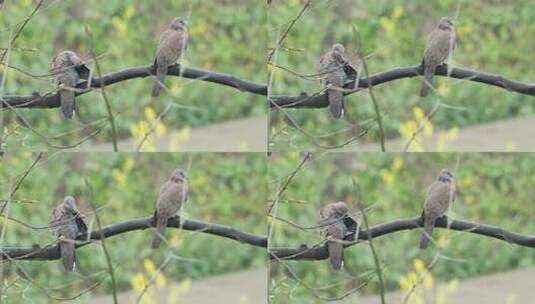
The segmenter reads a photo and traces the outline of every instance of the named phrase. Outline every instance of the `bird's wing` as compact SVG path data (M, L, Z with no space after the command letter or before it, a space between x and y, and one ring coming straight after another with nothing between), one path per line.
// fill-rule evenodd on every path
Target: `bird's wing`
M77 211L74 214L75 218L75 222L78 230L78 233L83 234L87 233L88 229L84 219L83 215Z
M88 80L90 75L90 69L84 64L79 65L75 66L75 69L78 74L80 79Z

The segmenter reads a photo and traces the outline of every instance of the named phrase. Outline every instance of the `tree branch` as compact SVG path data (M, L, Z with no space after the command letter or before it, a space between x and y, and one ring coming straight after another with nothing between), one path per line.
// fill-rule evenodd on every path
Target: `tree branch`
M267 89L266 85L240 79L232 75L200 69L185 67L181 74L179 65L174 65L168 69L168 75L200 80L219 84L231 87L246 92L259 95L267 95ZM35 92L34 95L21 95L1 96L1 101L0 108L5 108L9 106L20 108L53 108L61 106L58 93L42 96ZM100 78L93 78L91 81L91 88L99 88L135 78L144 78L155 74L153 65L129 68L105 75ZM92 90L87 90L88 81L84 81L77 85L78 92L75 94L82 95Z
M254 246L263 248L267 248L267 237L243 232L231 227L216 224L212 224L194 220L184 220L182 227L177 216L169 220L168 227L206 233L227 238ZM472 233L501 240L521 246L535 248L535 235L526 235L508 231L498 227L461 220L453 220L448 229ZM87 235L82 235L77 238L77 248L85 246L103 237L108 238L135 230L143 230L153 227L153 217L136 219L114 224L97 231L92 231L87 241ZM311 247L303 245L299 247L285 247L269 248L268 253L271 260L321 260L329 258L326 245L319 245ZM55 260L61 258L58 245L42 247L35 245L31 247L0 247L0 259L35 260ZM355 245L370 238L375 238L400 231L422 228L424 223L420 217L402 219L375 226L368 230L361 230L358 234L358 241L344 245L348 247ZM448 228L447 217L437 219L435 228Z
M231 227L215 224L206 223L199 221L183 219L182 227L178 217L170 218L167 227L178 228L215 235L227 238L254 246L267 248L267 237L243 232ZM91 232L89 242L86 235L82 235L77 238L77 248L85 246L93 242L92 241L110 237L137 230L143 230L153 227L153 217L135 219L111 225L100 230ZM6 247L0 248L0 259L35 260L55 260L61 258L58 245L48 246L42 248L35 244L32 248L12 247Z
M510 232L498 227L461 220L453 220L450 224L449 229L459 231L473 233L488 237L499 239L515 245L535 248L535 235L525 235L513 232ZM328 258L328 252L325 245L320 245L309 247L303 245L300 247L287 247L269 248L269 255L271 260L322 260ZM387 223L378 225L370 228L369 231L361 230L358 234L358 240L345 245L345 247L350 247L370 238L375 238L403 230L410 230L418 228L423 228L423 221L421 217L397 220ZM447 228L447 217L437 219L435 227L442 228ZM417 246L416 241L414 246Z
M509 91L527 95L535 96L535 84L530 84L508 79L499 75L481 72L473 70L460 68L452 68L448 76L447 65L438 66L435 75L442 76L447 76L451 78L462 79L499 87ZM270 96L269 104L270 108L284 107L289 108L318 108L327 107L328 103L326 93L309 96L303 94L298 96L286 95L274 95ZM367 88L371 86L375 86L395 80L405 78L411 78L423 74L422 67L420 65L400 68L396 68L364 78L360 78L358 82L358 88ZM344 88L351 91L343 94L348 95L355 93L357 88L353 88L354 80L345 84Z

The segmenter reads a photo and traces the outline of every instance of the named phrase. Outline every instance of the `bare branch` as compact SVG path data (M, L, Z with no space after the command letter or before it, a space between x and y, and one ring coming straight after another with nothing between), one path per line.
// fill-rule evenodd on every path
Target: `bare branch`
M178 217L170 218L167 227L176 228L180 228L185 230L201 232L227 238L254 246L265 248L267 247L267 238L262 235L256 235L240 231L231 227L216 224L212 224L194 220L189 220L183 219L181 224ZM89 236L85 235L80 235L77 239L77 247L82 247L91 243L91 240L100 240L132 231L139 230L144 230L153 227L153 217L143 218L130 220L112 225L96 231L92 231ZM10 247L4 247L0 248L0 259L35 260L55 260L61 258L58 245L41 247L35 244L32 248ZM89 237L90 241L86 241Z
M454 230L472 233L505 241L509 243L521 246L535 248L535 235L526 235L508 231L501 228L489 225L460 220L452 220L448 228L447 218L444 217L437 219L435 228L447 228ZM325 245L318 245L310 247L303 245L299 247L275 247L269 248L268 253L271 260L322 260L328 258L328 252ZM358 240L362 241L390 234L399 231L423 228L423 221L421 217L414 218L395 220L391 222L371 227L367 232L366 230L358 232ZM361 242L357 241L344 246L349 247Z
M179 65L174 65L168 69L168 75L200 80L219 84L231 87L242 91L264 96L268 94L266 85L240 79L232 75L200 69L183 67L182 73ZM22 96L18 95L4 96L1 97L2 102L0 108L4 108L10 106L18 108L53 108L61 106L58 93L42 96L35 92L33 95L26 95ZM100 78L94 78L89 81L91 88L99 88L131 79L139 78L143 78L156 74L153 65L129 68L105 75ZM76 94L81 95L89 92L88 87L88 82L82 82L76 86L77 91Z
M535 96L535 84L530 84L508 79L500 75L481 72L474 70L459 68L451 68L449 74L447 65L437 67L435 75L477 82L502 88L509 91L527 95ZM353 87L354 81L346 83L344 89L350 90L343 95L349 95L355 93L360 88L367 88L371 86L375 86L399 79L416 77L423 74L422 67L419 65L407 67L396 68L367 77L359 79L358 84L358 88ZM270 108L320 108L327 107L328 103L327 97L325 93L309 96L305 94L297 95L271 95L268 100Z

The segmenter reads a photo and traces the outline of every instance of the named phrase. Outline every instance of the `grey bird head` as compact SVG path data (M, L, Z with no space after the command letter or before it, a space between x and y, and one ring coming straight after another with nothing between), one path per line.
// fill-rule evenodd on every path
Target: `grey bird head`
M332 207L338 217L341 217L348 214L349 213L349 209L346 203L341 201L342 202L337 202L332 204Z
M77 211L76 202L74 197L70 196L66 196L63 203L66 209L69 210L73 211Z
M181 169L175 169L172 174L170 178L171 181L176 182L181 182L185 181L187 177L186 176L185 172Z
M344 53L345 51L345 49L343 45L338 43L337 43L332 46L332 50L333 52Z
M169 27L174 30L185 30L187 27L187 22L185 18L181 17L177 17L173 19Z
M438 175L438 180L442 182L446 182L450 183L453 181L454 177L453 173L447 169L442 169L440 172L439 177Z
M71 63L73 65L80 65L84 63L82 61L75 52L71 51L62 51L58 56L62 57L60 58L65 58L67 62Z
M438 28L442 30L452 30L453 26L454 26L453 19L450 17L442 17L440 20L439 25L438 23Z

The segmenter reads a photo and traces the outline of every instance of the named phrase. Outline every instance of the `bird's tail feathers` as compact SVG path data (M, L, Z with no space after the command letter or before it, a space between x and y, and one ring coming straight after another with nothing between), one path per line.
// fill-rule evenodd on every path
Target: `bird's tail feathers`
M343 118L344 112L343 93L340 89L329 89L327 92L328 99L329 103L329 109L332 115L335 119L339 119Z
M59 243L61 258L64 266L66 270L71 272L74 271L75 267L75 245L73 241L63 241Z
M433 66L424 66L424 78L422 81L422 85L420 93L420 96L423 97L427 96L429 90L432 85L432 81L435 71L435 67Z
M333 270L338 271L342 269L343 265L343 244L340 242L333 241L329 241L327 244L329 255L329 259L331 266Z
M159 96L163 84L168 71L168 67L166 66L157 66L156 73L156 79L155 79L152 91L152 96L155 97Z
M152 244L152 248L154 249L158 248L160 244L164 237L165 229L167 225L168 219L166 218L159 218L161 219L156 219L156 230L155 230Z
M75 107L75 93L73 90L69 89L63 89L59 92L60 96L61 108L63 114L66 119L72 119L74 115Z
M431 239L433 228L435 223L435 219L432 219L424 218L424 231L421 236L420 245L420 249L426 249Z

